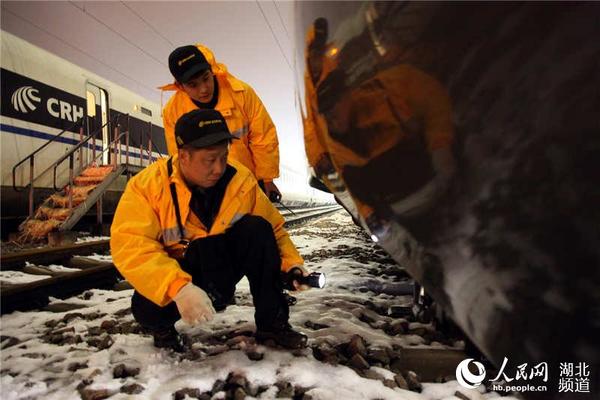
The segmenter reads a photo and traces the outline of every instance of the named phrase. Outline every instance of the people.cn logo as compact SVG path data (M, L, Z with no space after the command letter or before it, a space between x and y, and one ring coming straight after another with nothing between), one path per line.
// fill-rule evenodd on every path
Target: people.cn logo
M41 101L38 90L30 86L25 86L15 90L11 98L11 102L15 110L23 113L27 113L30 111L34 111L37 107L37 105L33 103L35 102L39 103Z
M456 377L459 384L464 387L469 389L473 389L480 385L484 380L486 375L486 371L482 363L475 361L471 358L463 360L457 367L456 370ZM479 373L473 374L469 369L469 365L472 361L476 367Z

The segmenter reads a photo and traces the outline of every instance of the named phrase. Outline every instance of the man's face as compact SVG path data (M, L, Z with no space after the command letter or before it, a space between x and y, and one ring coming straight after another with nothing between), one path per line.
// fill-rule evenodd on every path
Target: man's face
M211 70L206 70L194 78L187 82L182 84L180 82L175 84L191 98L199 102L206 103L210 102L212 100L214 93L214 79Z
M192 149L183 148L179 150L179 159L182 175L189 184L199 186L202 188L209 188L215 185L225 171L227 161L229 145L226 141L222 143L214 146L199 149L191 148Z

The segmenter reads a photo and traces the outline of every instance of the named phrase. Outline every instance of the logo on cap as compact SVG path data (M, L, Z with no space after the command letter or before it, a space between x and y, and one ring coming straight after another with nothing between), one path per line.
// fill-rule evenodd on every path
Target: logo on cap
M200 121L198 125L201 128L206 125L216 124L217 123L221 123L222 121L217 119L215 120Z
M180 66L187 61L196 56L194 55L196 54L193 54L189 56L178 61L178 66Z

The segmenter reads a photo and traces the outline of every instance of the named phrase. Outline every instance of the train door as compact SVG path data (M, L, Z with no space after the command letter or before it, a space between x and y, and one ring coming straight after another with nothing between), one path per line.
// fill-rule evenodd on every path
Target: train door
M101 133L98 133L95 137L95 141L101 140L102 155L101 162L106 165L109 161L110 151L108 150L111 140L111 134L108 122L109 118L109 96L106 90L87 81L86 86L87 110L86 127L88 135L101 129Z

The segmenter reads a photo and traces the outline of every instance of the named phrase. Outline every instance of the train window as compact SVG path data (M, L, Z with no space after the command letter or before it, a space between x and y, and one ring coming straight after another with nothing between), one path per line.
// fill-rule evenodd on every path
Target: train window
M141 107L140 111L144 114L150 116L151 118L152 114L152 111L146 108L142 107Z
M106 90L88 81L86 87L87 106L88 124L88 134L93 134L95 131L95 139L101 142L102 149L101 162L104 164L108 164L110 160L109 148L111 139L111 133L109 123L109 96Z
M86 91L87 105L87 115L90 117L95 117L96 113L96 99L94 93L90 92L91 91Z
M108 100L108 93L103 88L98 88L100 93L101 110L102 126L103 124L102 133L102 142L103 152L102 161L105 165L109 163L109 158L110 152L106 150L110 147L111 135L110 128L108 124L109 117Z

